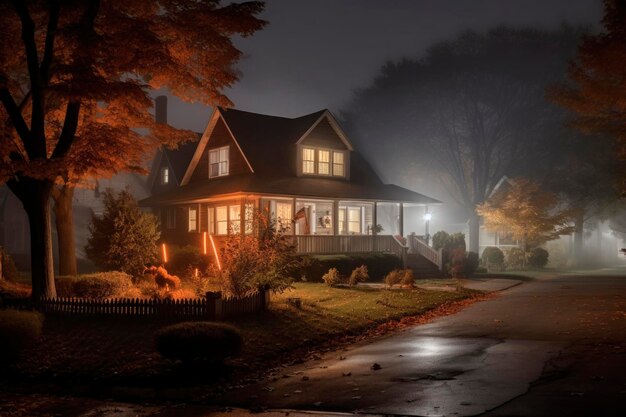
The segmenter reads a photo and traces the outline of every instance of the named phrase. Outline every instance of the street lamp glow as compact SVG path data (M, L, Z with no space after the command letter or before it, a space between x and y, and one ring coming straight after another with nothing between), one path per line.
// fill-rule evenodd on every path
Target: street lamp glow
M423 219L426 221L430 221L432 218L432 214L430 213L426 213L423 215Z

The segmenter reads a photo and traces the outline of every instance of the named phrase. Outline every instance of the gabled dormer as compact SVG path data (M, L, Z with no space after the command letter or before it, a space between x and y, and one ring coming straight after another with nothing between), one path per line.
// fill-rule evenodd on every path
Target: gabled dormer
M207 180L217 179L235 175L253 173L254 171L235 136L223 118L221 110L217 109L213 114L203 134L182 180L182 185Z
M307 130L297 142L296 157L296 168L298 176L323 177L350 180L350 160L353 149L352 145L330 112L326 110L321 115L317 121Z

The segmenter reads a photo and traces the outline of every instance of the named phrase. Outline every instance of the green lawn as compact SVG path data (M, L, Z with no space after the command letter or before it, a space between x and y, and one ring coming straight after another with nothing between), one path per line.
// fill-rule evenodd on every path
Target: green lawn
M244 339L244 349L240 358L234 361L236 376L243 376L277 366L282 362L303 357L312 349L349 336L361 335L380 324L407 316L418 315L446 303L467 299L477 293L463 289L452 292L420 289L393 290L366 288L332 288L316 283L298 283L293 290L273 296L269 311L259 314L239 318L230 322L241 329ZM44 323L43 337L38 346L26 352L17 368L18 376L37 379L49 382L62 381L70 382L89 381L100 384L158 384L189 385L206 383L206 374L191 378L186 373L183 378L175 365L160 357L153 349L153 333L164 324L155 320L109 319L47 317ZM302 300L302 308L297 308L286 301L296 296Z

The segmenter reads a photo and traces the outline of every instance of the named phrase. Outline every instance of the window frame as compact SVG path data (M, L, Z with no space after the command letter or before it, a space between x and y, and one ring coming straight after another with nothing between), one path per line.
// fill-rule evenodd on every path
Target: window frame
M347 178L347 166L348 152L344 150L339 150L331 148L317 147L313 146L303 145L300 151L300 168L301 175L308 176L333 177L336 178ZM328 153L328 161L323 161L320 156L322 152ZM335 155L341 155L342 159L341 163L335 163ZM311 151L313 152L313 159L305 159L306 154ZM323 165L327 166L328 172L323 173L320 167ZM340 166L342 173L336 173L336 167ZM309 170L312 166L313 172Z
M209 178L215 178L229 175L230 171L230 146L226 145L218 148L209 149L208 156L208 170ZM217 164L217 174L212 176L212 166ZM213 153L217 155L217 162L212 162L212 157ZM222 161L221 156L223 155L222 151L225 151L226 159ZM223 165L225 163L225 171L222 171Z
M199 227L198 208L193 207L189 207L188 210L188 232L191 233L196 233L199 231ZM194 214L194 228L192 228L192 218L191 213L193 212Z
M160 183L161 185L165 185L169 184L169 167L165 166L163 167L161 167L160 178Z

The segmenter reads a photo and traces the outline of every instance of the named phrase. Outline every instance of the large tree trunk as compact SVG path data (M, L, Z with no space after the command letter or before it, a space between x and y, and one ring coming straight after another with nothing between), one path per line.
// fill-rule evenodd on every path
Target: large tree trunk
M574 245L574 258L573 262L574 266L580 266L583 261L583 250L584 228L584 218L581 216L577 216L575 219Z
M480 218L476 212L472 210L469 215L469 234L467 242L468 246L468 251L479 253L479 244L480 222Z
M59 188L54 189L52 195L54 202L55 221L58 241L59 267L59 275L77 275L76 247L75 240L75 234L73 218L73 199L75 187L67 184Z
M54 181L46 180L39 180L23 177L19 177L10 181L6 184L22 203L29 219L31 251L32 297L36 305L42 296L49 297L56 297L56 292L54 278L54 272L51 225L50 196Z

